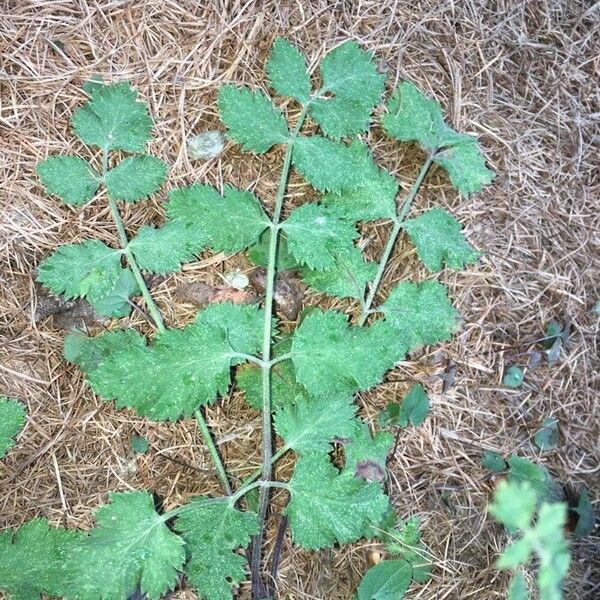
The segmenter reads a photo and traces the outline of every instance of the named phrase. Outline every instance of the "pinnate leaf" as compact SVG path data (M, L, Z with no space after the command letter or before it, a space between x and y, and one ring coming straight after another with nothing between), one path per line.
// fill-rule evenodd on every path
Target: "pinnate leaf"
M393 366L403 355L402 349L398 346L394 332L384 327L380 321L369 327L359 327L349 326L346 315L335 311L315 310L304 319L294 334L291 352L297 379L311 393L317 396L323 395L352 393L373 387L381 381L385 372Z
M348 473L340 473L331 463L327 454L319 453L312 453L300 457L295 467L293 476L289 483L291 498L284 512L289 518L293 541L299 546L309 549L318 549L331 547L336 543L344 544L355 541L361 537L370 525L378 523L388 507L388 500L378 483L369 483Z
M122 150L130 152L143 152L150 137L150 133L153 125L146 104L137 101L137 93L126 83L95 87L91 92L91 99L82 107L77 109L72 118L72 124L78 137L88 144L100 147L106 150Z
M236 253L257 242L261 234L271 223L258 201L250 192L239 190L231 186L225 186L223 196L213 187L200 184L177 189L170 193L170 199L166 207L169 216L184 223L187 229L186 236L196 235L198 240L205 239L208 246L217 252Z
M110 503L96 511L95 516L97 525L85 536L80 539L66 561L65 597L81 600L128 598L138 587L149 599L156 600L175 587L177 580L177 571L181 569L185 560L184 541L167 527L163 518L156 513L152 496L146 492L110 493Z
M442 271L443 265L453 269L461 269L467 264L475 263L482 254L473 249L465 239L461 231L461 225L451 214L444 210L438 208L434 208L404 223L403 227L416 247L418 256L430 272Z
M105 177L105 183L109 193L114 199L134 202L150 196L157 191L167 178L167 168L164 162L156 157L148 155L141 155L127 158L121 162L115 167L109 170Z
M293 210L287 220L283 222L281 226L286 235L288 249L297 260L312 269L319 270L333 269L336 265L336 255L346 252L351 252L354 247L353 240L357 237L358 233L353 225L337 216L335 212L319 204L313 203L306 203Z
M178 330L169 330L156 336L154 344L149 346L133 336L127 345L123 345L112 352L88 373L88 380L94 391L107 400L116 400L117 408L132 407L141 415L157 420L174 420L184 415L191 415L199 406L214 402L217 396L225 394L229 388L231 367L243 361L241 354L253 354L262 347L262 314L256 306L243 306L224 303L212 305L200 312L194 323Z
M261 154L267 151L276 144L287 143L289 136L287 124L282 114L262 91L252 91L244 87L240 88L230 85L220 87L218 102L221 119L228 129L228 136L242 146L243 150Z
M357 600L401 600L404 596L412 580L412 567L407 561L400 559L385 560L370 568L365 575L358 589Z
M101 178L84 159L77 156L52 156L37 165L37 173L48 193L58 196L68 205L80 205L84 204L93 198L100 185Z
M386 315L386 321L410 351L421 346L448 340L452 334L458 329L457 312L448 297L445 286L435 281L427 281L419 283L402 282L393 289L385 303L381 307L381 311Z
M188 558L185 570L188 580L198 591L201 598L208 600L232 600L232 587L246 580L246 559L235 551L248 548L252 535L258 534L258 519L254 513L238 511L225 499L197 498L187 505L176 521L175 526L185 539Z
M3 458L10 449L14 446L14 438L20 432L24 425L26 420L26 412L22 404L17 401L0 395L0 458Z
M271 86L279 95L291 97L304 104L309 98L311 86L305 58L299 50L287 40L283 38L277 38L274 43L266 67Z
M66 299L85 297L92 302L106 298L113 290L123 270L121 266L121 258L122 252L109 247L97 240L87 240L80 244L66 244L61 246L41 263L38 270L37 280L57 295L64 294Z

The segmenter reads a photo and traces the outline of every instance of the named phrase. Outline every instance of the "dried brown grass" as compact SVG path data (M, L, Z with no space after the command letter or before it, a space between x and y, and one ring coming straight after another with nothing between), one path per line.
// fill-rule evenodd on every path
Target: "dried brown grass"
M155 489L169 508L198 493L219 493L218 483L193 421L154 425L97 400L84 385L82 376L60 358L63 333L33 319L36 303L33 280L37 263L59 244L94 236L116 243L110 216L99 202L77 211L66 208L44 194L35 177L34 166L49 153L83 150L68 130L68 116L82 99L81 83L94 72L112 81L130 79L148 101L157 123L157 138L151 148L171 166L170 187L200 180L251 187L268 203L274 194L281 155L273 151L267 161L242 156L231 146L216 163L189 163L184 144L187 134L218 126L214 92L225 80L264 85L263 63L274 36L285 34L307 52L312 68L327 50L348 37L357 39L385 64L391 84L408 77L441 100L454 126L479 136L498 178L486 191L469 199L459 198L441 174L434 174L415 205L419 210L437 202L452 209L466 226L471 242L485 250L486 258L467 272L443 274L466 323L452 342L404 361L380 389L361 398L363 414L372 419L391 397L403 394L414 380L422 381L431 393L434 409L423 427L403 432L391 466L390 489L400 515L420 514L424 524L424 538L437 565L431 583L413 587L407 597L433 599L504 598L507 579L492 567L506 537L484 512L494 484L478 465L483 449L517 452L546 465L556 477L576 488L586 485L596 503L600 494L598 471L598 321L591 310L599 298L598 63L599 59L598 6L588 2L387 2L306 2L86 1L4 0L0 20L2 63L0 104L2 207L0 322L2 392L23 399L31 416L15 450L0 466L0 526L16 526L36 514L70 526L89 526L93 508L106 500L108 490ZM349 598L376 545L365 543L318 555L294 549L286 540L279 584L280 598L309 599ZM236 393L209 410L209 421L230 471L240 478L259 464L259 422ZM508 391L500 385L503 369L529 348L551 318L573 319L573 339L557 365L531 371L522 390ZM169 324L180 324L193 317L191 307L180 305L172 295L178 281L218 281L218 273L237 263L219 258L190 265L155 288L156 296ZM567 598L597 598L600 594L598 535L573 544L573 564L567 586ZM377 156L408 187L420 160L418 151L383 138L377 130L369 138ZM530 440L546 414L559 418L562 440L560 450L541 456ZM153 201L124 211L130 232L147 220L160 221L163 193ZM388 283L418 273L409 246L399 248L389 269ZM439 377L449 358L459 366L454 388L442 395ZM148 436L153 450L146 456L134 458L128 441L134 432ZM385 225L366 231L370 249L376 253L384 241ZM134 316L131 324L148 329L143 317Z

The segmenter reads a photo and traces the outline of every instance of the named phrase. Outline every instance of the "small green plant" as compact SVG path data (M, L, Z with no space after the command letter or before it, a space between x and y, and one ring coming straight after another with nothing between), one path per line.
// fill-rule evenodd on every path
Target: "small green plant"
M14 438L19 434L25 423L26 417L26 413L22 404L17 401L0 395L0 458L3 458L6 454L14 445Z
M166 207L167 220L160 227L144 226L131 238L120 216L118 202L136 202L156 192L167 176L164 163L145 153L152 125L148 112L127 84L105 85L97 81L87 87L91 99L74 113L72 124L76 134L90 149L91 162L77 156L50 157L37 170L48 191L74 206L93 200L101 187L115 222L120 248L93 239L60 247L40 265L38 279L56 294L85 298L103 314L119 318L129 313L135 296L141 294L157 333L151 341L133 329L115 327L94 338L75 332L65 338L64 357L81 368L91 388L102 398L156 421L195 416L214 462L225 494L221 497L201 497L159 515L147 491L111 494L110 502L96 511L96 526L86 533L54 528L41 518L1 537L0 586L9 596L35 598L42 594L78 599L124 599L137 588L154 600L174 587L180 570L203 599L232 599L232 588L246 580L246 559L241 552L249 548L253 598L270 598L274 590L263 581L263 540L271 489L283 489L289 498L285 511L294 544L312 551L379 536L397 558L374 568L358 589L359 599L381 598L381 576L401 579L393 597L401 598L412 579L424 581L430 568L423 565L418 522L401 523L394 534L383 525L390 520L391 504L384 491L386 459L394 437L386 431L373 434L357 412L354 394L375 388L391 368L418 347L449 340L460 324L444 285L433 279L400 282L383 298L379 290L398 236L404 230L429 273L474 263L480 255L467 243L454 216L437 207L406 219L429 170L438 164L462 194L474 193L493 179L474 138L452 130L444 121L441 106L408 82L401 82L387 103L381 121L385 133L401 142L417 142L425 153L425 160L408 194L398 203L399 184L390 172L376 166L367 144L356 136L367 131L386 81L370 55L350 40L327 54L320 64L320 87L314 92L303 55L285 39L276 40L266 68L274 92L291 99L288 119L263 91L225 84L219 91L219 111L229 137L245 151L260 155L279 145L284 151L279 187L268 213L253 193L227 185L221 190L202 184L171 190ZM200 311L194 322L179 329L166 326L141 272L167 274L205 249L230 254L246 251L251 260L266 267L266 291L263 305L214 304ZM232 371L249 404L262 412L262 467L241 481L229 476L209 433L203 411L231 389ZM309 286L325 294L357 301L352 324L344 312L311 308L294 328L282 327L273 311L276 272L296 268ZM391 221L389 238L378 261L367 260L355 242L363 222ZM320 195L317 200L284 207L289 173L293 167ZM418 388L399 411L399 424L421 424L430 406L423 388ZM286 482L273 480L272 464L289 452L297 457L292 477ZM254 489L260 491L256 511L243 503ZM304 136L303 125L310 117L321 132ZM343 451L341 463L333 463L331 452L335 445Z

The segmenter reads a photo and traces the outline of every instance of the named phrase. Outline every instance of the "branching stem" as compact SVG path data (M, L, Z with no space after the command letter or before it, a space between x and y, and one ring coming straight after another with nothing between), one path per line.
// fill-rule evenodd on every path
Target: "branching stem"
M228 496L232 496L232 490L222 461L217 448L214 442L201 409L195 410L195 417L214 464L220 481L225 492Z
M376 275L370 286L369 293L362 306L361 316L358 321L358 325L363 325L370 313L377 312L371 309L372 304L386 269L388 261L392 252L403 223L422 184L432 163L435 156L435 150L428 155L427 159L422 166L416 179L411 188L394 221L394 225L391 231L381 257Z

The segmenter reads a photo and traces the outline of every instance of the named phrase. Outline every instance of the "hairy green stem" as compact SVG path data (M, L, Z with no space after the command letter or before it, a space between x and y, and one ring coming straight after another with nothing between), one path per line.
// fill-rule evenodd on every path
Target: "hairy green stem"
M116 201L108 195L108 201L109 207L115 224L120 242L130 268L139 287L149 312L159 332L162 333L166 330L162 316L150 293L145 281L132 253L128 247L129 241L125 229ZM108 170L108 151L104 148L102 158L102 176L105 177Z
M432 163L435 155L435 150L428 155L427 159L422 166L416 179L411 188L411 189L394 220L394 225L391 231L381 257L376 275L371 284L369 293L366 299L362 305L361 315L358 321L359 326L363 326L367 318L373 311L371 307L379 286L383 277L389 259L404 221Z
M262 479L269 480L272 472L272 443L271 398L271 367L272 319L276 270L276 263L279 235L279 224L291 165L293 142L301 128L308 110L308 106L304 106L287 145L279 184L277 192L272 220L273 227L271 233L268 255L264 313L262 361ZM251 565L253 597L261 597L265 589L261 579L262 548L269 497L269 491L267 487L261 487L259 501L259 533L253 538Z
M232 490L222 461L217 448L213 440L204 416L201 409L195 410L195 417L214 464L223 489L228 496L232 496Z

